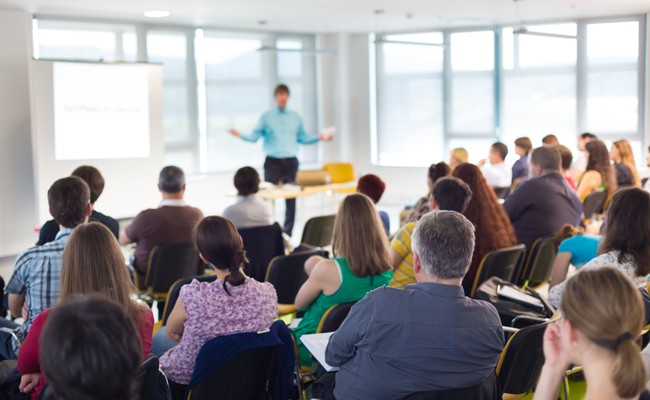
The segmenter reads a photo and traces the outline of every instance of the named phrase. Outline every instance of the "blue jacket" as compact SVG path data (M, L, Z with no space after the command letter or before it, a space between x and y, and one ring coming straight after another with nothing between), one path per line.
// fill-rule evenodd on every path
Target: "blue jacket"
M274 375L270 382L269 388L273 399L286 399L291 397L293 388L293 377L295 370L295 352L291 332L283 321L279 320L273 323L269 332L261 333L245 333L222 336L210 340L202 347L197 357L194 371L188 387L188 391L195 387L218 368L230 359L243 352L264 347L276 346L276 359L277 367ZM267 399L266 393L260 392L256 398Z

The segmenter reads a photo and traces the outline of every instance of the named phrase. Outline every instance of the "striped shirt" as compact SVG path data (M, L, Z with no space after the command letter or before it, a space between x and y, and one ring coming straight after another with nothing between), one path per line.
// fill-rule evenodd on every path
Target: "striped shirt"
M5 292L9 294L25 295L25 301L28 312L28 317L20 328L17 334L20 340L24 340L34 318L43 311L53 306L58 302L60 294L59 284L62 266L62 255L67 239L72 231L72 228L63 228L58 233L55 240L42 246L33 247L27 250L17 258L12 276L6 286Z
M416 222L411 222L404 225L396 234L391 243L391 247L403 258L395 270L390 285L391 287L402 288L410 284L414 284L416 282L413 270L413 255L411 241L411 237L416 224Z

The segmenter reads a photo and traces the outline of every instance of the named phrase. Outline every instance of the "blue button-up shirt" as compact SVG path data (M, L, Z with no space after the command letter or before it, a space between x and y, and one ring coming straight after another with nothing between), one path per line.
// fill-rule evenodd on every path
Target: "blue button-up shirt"
M313 144L319 141L318 135L309 135L305 131L302 119L296 112L286 109L275 108L263 114L253 132L249 135L241 135L241 139L251 142L256 142L262 137L264 141L263 150L269 157L278 158L287 158L296 157L299 144Z
M28 312L28 318L20 328L18 334L20 341L24 340L34 318L41 312L53 306L58 302L60 295L59 284L62 266L62 255L66 242L73 229L63 228L56 236L55 240L44 245L30 248L23 253L17 258L12 276L6 286L6 293L19 295L24 294Z
M500 319L496 309L489 303L465 297L462 287L430 283L418 283L402 289L383 287L373 291L355 305L337 332L331 336L326 352L326 360L329 365L341 367L337 373L334 394L336 398L349 400L362 399L385 400L400 398L418 392L464 388L476 385L493 373L504 345L504 337Z

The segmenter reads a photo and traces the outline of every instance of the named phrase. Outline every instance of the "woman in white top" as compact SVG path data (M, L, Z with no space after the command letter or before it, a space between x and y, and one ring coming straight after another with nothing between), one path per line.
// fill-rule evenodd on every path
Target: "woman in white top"
M650 193L638 188L620 189L613 197L607 215L607 220L603 239L599 249L599 255L580 269L578 273L586 270L608 266L613 266L624 272L633 279L637 286L642 287L646 285L648 274L650 274ZM566 281L551 288L549 292L549 302L556 307L560 306L562 294L566 285Z
M234 224L237 229L272 225L274 221L272 214L270 204L255 196L259 189L260 179L258 172L253 167L243 167L236 172L234 178L234 184L238 192L238 201L224 210L223 216Z

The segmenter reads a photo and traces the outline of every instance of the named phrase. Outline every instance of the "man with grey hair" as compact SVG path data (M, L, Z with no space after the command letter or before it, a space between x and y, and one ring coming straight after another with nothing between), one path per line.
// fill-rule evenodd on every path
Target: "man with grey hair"
M143 282L150 253L155 246L177 244L192 241L194 227L204 216L198 208L191 207L184 201L185 185L185 175L181 168L174 166L166 166L160 172L158 182L158 188L162 196L162 200L158 208L145 210L139 213L127 227L120 233L120 243L124 245L131 243L136 243L133 266L135 270L141 277L140 282Z
M338 331L331 336L326 352L326 363L339 368L333 393L336 398L355 399L390 399L401 398L413 393L468 388L478 385L493 374L504 345L504 337L499 316L495 308L488 303L465 297L461 282L470 265L475 243L474 226L462 215L453 211L433 211L420 219L413 233L413 268L417 283L402 289L383 287L371 292L354 306Z

